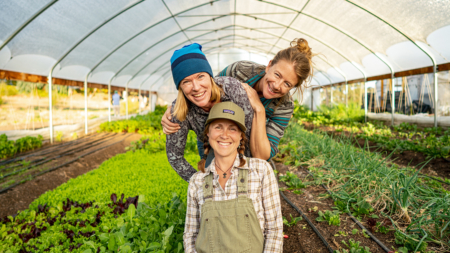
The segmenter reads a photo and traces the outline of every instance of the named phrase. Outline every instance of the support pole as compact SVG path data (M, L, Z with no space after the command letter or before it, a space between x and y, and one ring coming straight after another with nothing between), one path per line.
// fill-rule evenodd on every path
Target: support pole
M50 139L50 143L53 143L53 125L52 108L52 78L53 68L52 68L49 74L48 81L48 85L49 93L48 91L49 97L49 121Z
M108 122L111 122L111 79L108 84Z
M363 82L364 88L364 113L365 123L367 123L368 108L367 108L368 106L367 91L366 78L364 78L364 84Z
M128 86L129 82L132 80L130 79L131 80L127 82L126 85L126 92L125 90L126 98L126 119L128 119L128 99L129 101Z
M84 91L85 107L85 133L87 136L88 132L88 113L87 108L88 104L87 99L87 83L88 75L86 75L84 83Z
M141 87L139 87L138 98L138 109L139 107L138 113L140 116L141 112Z
M434 97L435 95L434 104L435 109L434 112L434 127L437 127L438 125L437 117L438 109L438 71L437 66L435 63L435 61L433 61L434 67Z
M347 108L348 106L348 83L346 80L345 85L345 102Z
M333 92L334 94L333 89L333 84L330 84L330 99L331 103L330 101L330 106L333 106L333 101L334 103L333 98Z
M391 107L391 116L392 114L391 122L391 126L394 126L394 122L395 106L395 77L393 72L391 75Z
M108 86L109 100L108 112L109 116L109 122L111 122L111 84L113 79L115 78L116 74L114 74L110 79L108 83ZM120 99L119 101L119 117L120 115Z
M311 89L311 111L313 111L313 107L314 95L314 89Z

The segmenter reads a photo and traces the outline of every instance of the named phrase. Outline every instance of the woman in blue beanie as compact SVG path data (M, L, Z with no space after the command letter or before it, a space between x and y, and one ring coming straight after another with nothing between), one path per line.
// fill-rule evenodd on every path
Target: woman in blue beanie
M172 111L167 110L162 120L163 130L168 135L167 140L171 139L172 134L178 135L183 128L183 114L186 114L196 107L190 105L207 106L202 110L207 114L206 110L219 101L214 90L218 86L214 84L214 80L222 87L222 92L234 102L244 109L246 115L247 137L250 141L246 151L251 152L244 154L248 157L253 157L267 160L278 154L278 145L293 113L294 107L290 92L293 88L302 92L304 85L312 75L312 51L305 39L297 39L291 42L291 46L278 52L276 56L266 66L247 61L241 61L233 63L220 72L218 76L212 80L211 94L195 92L191 94L181 89ZM194 73L200 70L195 70L196 64L185 63L186 69L179 71L179 62L193 55L184 48L175 52L171 60L175 84L182 87L188 73ZM173 168L186 180L196 171L190 166L176 167L171 163ZM212 77L211 67L207 72L205 67L206 57L199 65L200 69ZM229 79L231 84L223 89L222 80L230 77L234 79ZM240 85L235 84L234 77L239 81ZM195 58L195 62L200 62L200 58ZM200 138L202 141L202 136L194 130ZM247 108L249 100L251 109ZM192 81L192 77L189 78L188 84ZM177 159L185 159L177 155ZM241 95L244 90L246 95ZM171 160L168 150L169 161ZM186 102L177 103L182 100ZM201 145L198 150L201 152ZM178 76L180 72L184 73ZM254 130L249 132L250 128Z
M174 169L184 180L188 181L193 174L197 172L184 158L184 151L189 130L193 130L197 135L198 140L203 140L203 134L206 122L209 112L213 105L219 102L231 101L244 110L245 116L246 138L249 139L253 120L253 110L245 90L237 79L230 77L219 77L213 78L212 70L205 56L201 50L201 45L194 43L175 51L171 59L171 65L174 82L178 90L178 94L177 99L173 102L171 112L173 116L173 122L179 125L178 131L166 136L166 151L169 162ZM246 148L245 156L251 157L250 149L247 143Z

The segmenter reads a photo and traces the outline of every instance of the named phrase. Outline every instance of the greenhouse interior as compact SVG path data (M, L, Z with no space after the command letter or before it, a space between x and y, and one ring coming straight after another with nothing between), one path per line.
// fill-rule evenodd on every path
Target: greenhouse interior
M0 2L0 204L0 252L308 252L367 253L450 252L450 2L446 0L206 0L15 0ZM241 206L233 207L233 216L217 207L241 199L243 186L251 209L243 224ZM224 120L237 128L221 130L220 138L230 140L232 149L213 139L218 128L208 127ZM228 100L240 109L222 108ZM223 116L214 116L220 106ZM212 177L213 190L206 189Z

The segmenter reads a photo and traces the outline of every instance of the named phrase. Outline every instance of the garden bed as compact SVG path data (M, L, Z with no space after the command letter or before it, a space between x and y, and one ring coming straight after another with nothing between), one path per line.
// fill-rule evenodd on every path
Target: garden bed
M332 126L317 126L312 123L306 122L302 122L302 125L309 130L320 130L333 137L337 140L341 137L351 138L352 141L355 147L360 148L364 148L369 151L379 153L384 157L389 156L389 161L402 166L410 166L419 168L426 163L425 167L422 169L422 173L425 173L431 176L435 176L450 179L450 162L442 158L429 158L421 152L407 150L395 151L381 147L375 142L361 138L357 138L354 133L346 131L339 130Z

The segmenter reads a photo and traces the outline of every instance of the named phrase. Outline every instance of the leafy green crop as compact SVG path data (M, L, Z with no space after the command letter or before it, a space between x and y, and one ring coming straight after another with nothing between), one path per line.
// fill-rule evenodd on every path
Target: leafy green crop
M370 248L366 246L367 247L360 246L360 242L352 239L349 239L348 243L347 243L344 241L341 242L347 246L349 250L343 249L340 251L338 250L334 252L339 253L370 253Z
M109 122L105 122L100 125L100 132L115 132L119 133L124 132L138 132L144 134L148 131L155 130L162 130L161 121L162 116L167 107L157 106L154 112L143 115L138 115L127 120L115 121Z
M329 225L340 226L340 212L336 210L334 211L326 210L325 213L321 211L318 212L319 217L316 218L316 221L323 222L323 221L327 221Z
M97 169L71 180L52 191L48 191L33 202L28 209L21 212L15 217L9 217L0 221L0 252L19 252L23 245L27 251L43 251L48 248L53 252L60 252L72 250L79 252L98 252L127 252L127 249L138 251L145 247L148 251L177 252L182 251L182 235L184 228L185 207L187 188L188 184L178 176L170 166L164 152L151 153L143 149L118 155L106 161ZM139 195L139 204L134 213L125 208L123 197ZM196 153L186 154L186 159L194 166L199 159ZM114 196L116 192L124 193L120 201ZM33 238L26 240L24 235L34 234ZM67 209L70 198L71 208ZM63 216L61 212L67 210ZM23 226L30 223L34 225Z
M6 134L2 134L1 136L0 134L0 159L10 157L20 152L24 152L30 150L41 147L43 138L40 134L38 137L33 137L27 136L19 139L15 141L9 141L7 138Z
M378 153L373 153L355 147L350 139L343 137L337 140L319 131L308 132L299 125L291 122L285 132L284 138L280 141L280 149L287 152L278 156L281 161L289 165L296 163L308 166L313 174L316 182L322 183L328 187L338 210L352 213L356 216L368 216L374 219L375 214L385 218L392 218L392 227L399 235L404 234L406 238L396 240L400 243L408 243L417 242L416 247L426 247L418 242L423 239L422 243L439 243L447 252L450 248L450 234L448 217L450 217L450 195L440 182L418 177L417 169L409 167L402 167L389 163ZM386 224L386 229L379 227L380 232L390 230ZM375 220L373 228L377 229Z
M301 221L303 218L301 216L297 217L292 217L292 214L290 214L291 222L290 222L286 219L287 218L283 216L282 219L283 217L283 224L284 224L289 227L294 226L299 222L297 221Z
M281 182L285 182L285 183L288 187L289 190L294 190L299 189L306 188L306 186L298 177L298 176L288 171L287 171L285 176L281 176L279 177Z

